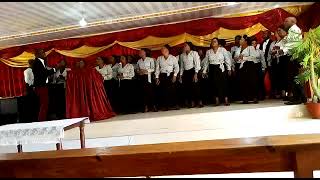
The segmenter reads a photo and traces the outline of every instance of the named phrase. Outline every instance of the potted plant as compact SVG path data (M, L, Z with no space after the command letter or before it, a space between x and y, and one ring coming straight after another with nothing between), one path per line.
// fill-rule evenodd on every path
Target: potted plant
M297 43L296 46L292 50L292 58L298 60L303 67L303 71L296 77L296 83L303 84L309 81L312 89L312 101L306 103L306 106L312 117L319 119L320 117L320 83L319 79L320 73L320 25L314 29L310 29L304 36L303 40Z

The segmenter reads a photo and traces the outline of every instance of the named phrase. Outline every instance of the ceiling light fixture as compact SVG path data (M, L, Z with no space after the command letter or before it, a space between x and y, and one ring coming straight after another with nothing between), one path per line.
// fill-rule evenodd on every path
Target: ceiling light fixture
M274 8L278 8L279 6L279 4L278 4L274 6Z
M79 22L79 24L81 27L85 27L87 24L87 23L83 17Z
M227 4L230 6L236 5L238 3L234 2L228 2Z

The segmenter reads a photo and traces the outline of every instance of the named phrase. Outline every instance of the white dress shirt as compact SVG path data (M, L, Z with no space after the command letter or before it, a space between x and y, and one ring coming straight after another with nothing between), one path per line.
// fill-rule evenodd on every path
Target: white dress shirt
M155 69L155 63L153 58L147 57L143 60L142 58L138 60L137 65L137 69L140 70L147 70L148 74L148 82L151 83L151 78L152 80L151 75L153 71L154 73Z
M263 51L257 48L256 47L254 54L255 52L255 57L256 57L254 61L254 63L261 63L263 72L266 68L266 64L264 55Z
M125 66L121 65L120 67L119 65L118 72L118 73L122 73L123 77L123 79L131 80L134 76L135 74L134 70L134 66L132 64L128 63Z
M239 57L241 53L243 56L243 59L238 61L240 61L240 67L238 68L242 68L244 63L244 62L249 61L255 62L256 61L255 50L253 46L249 46L247 47L241 52L241 48L238 49L235 54L235 57Z
M230 56L225 48L221 47L219 47L215 53L213 49L211 49L207 50L206 55L204 60L205 62L205 66L203 72L206 73L210 64L216 65L220 65L220 68L223 73L225 70L224 63L226 64L227 68L227 70L231 70L231 61Z
M268 66L271 66L272 52L272 47L273 49L272 45L273 41L270 45L269 50L267 53L268 53L267 56L267 60ZM270 38L264 42L263 41L262 48L262 50L264 56L267 45L271 40ZM256 48L256 49L260 49L260 44L258 44Z
M111 66L112 65L106 65L106 64L101 68L98 66L95 67L96 70L102 75L104 80L111 80L113 76L113 70Z
M180 56L181 59L180 64L180 74L182 77L184 70L189 70L193 68L194 68L196 74L197 73L198 73L201 68L200 61L200 57L196 51L190 51L188 54L184 53L183 52Z
M111 67L112 69L112 78L116 80L118 80L117 76L119 67L120 67L120 64L118 63L117 63L112 66L111 64L109 65L113 67Z
M282 50L283 50L284 54L292 55L290 51L296 46L296 43L302 41L302 32L300 28L296 25L293 25L288 31L288 33L286 37L284 39L284 46Z
M71 69L67 68L65 68L63 72L61 73L60 70L56 71L54 75L53 82L54 83L61 84L59 83L64 83L66 79L67 76L67 71ZM60 74L61 75L65 78L65 80L63 81L59 81Z
M24 69L24 76L25 84L26 82L29 86L33 85L34 81L34 76L32 70L33 69L29 67L29 69L28 67L25 71Z
M156 69L155 74L156 78L159 78L160 73L166 73L168 77L171 73L174 72L174 76L177 76L179 72L179 66L178 61L176 57L170 54L166 60L164 56L162 56L158 57L156 63Z

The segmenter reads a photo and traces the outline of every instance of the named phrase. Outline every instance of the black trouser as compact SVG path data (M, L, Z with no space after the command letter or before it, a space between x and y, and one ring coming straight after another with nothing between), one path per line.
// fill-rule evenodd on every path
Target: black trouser
M59 119L63 119L65 118L66 108L66 104L65 91L64 84L57 84L55 88L55 91L54 95L55 93L56 103L55 102L56 109L55 107L56 117Z
M271 89L272 95L277 95L280 91L281 90L280 87L280 78L279 65L277 61L278 60L277 58L273 58L271 64L271 69L269 73L270 77L271 85Z
M134 94L131 94L132 89L133 85L133 80L123 79L125 80L121 80L120 83L118 98L119 102L119 111L123 113L131 113L135 109L134 104L134 100L133 98Z
M231 89L232 99L233 101L237 101L241 99L240 96L241 98L240 83L240 76L239 69L240 63L236 63L235 66L235 74L234 72L231 84L231 87L232 91Z
M38 102L39 100L34 90L32 89L34 88L27 85L26 86L26 95L22 97L22 107L20 113L20 118L19 122L23 123L36 122L38 121L39 103Z
M227 83L226 74L220 69L220 65L216 65L210 64L209 67L209 79L211 87L211 92L213 93L214 97L218 97L221 98L227 97Z
M243 101L248 101L253 99L254 98L258 98L258 92L257 79L256 68L254 62L249 61L245 61L241 69L239 69L240 87L241 94Z
M256 72L258 83L257 81L258 89L257 87L258 91L257 89L258 96L260 100L264 99L266 94L265 92L264 81L264 74L262 70L262 66L261 62L259 63L255 63Z
M279 90L289 91L289 82L292 76L292 75L291 71L289 74L289 65L290 61L289 56L281 56L279 57L279 61L278 68L279 68L278 72L279 86ZM289 77L290 75L290 79Z
M200 99L200 93L199 82L195 83L193 80L195 73L195 71L193 67L192 69L188 70L184 70L182 78L183 85L184 87L184 91L186 94L186 100L191 101L199 101Z
M210 89L209 85L210 85L208 78L203 78L203 77L199 75L198 77L199 81L200 91L200 98L203 102L205 104L210 104L212 100L212 96L210 99L209 95Z
M168 77L166 73L161 73L159 76L160 83L159 87L160 91L160 94L161 106L167 108L172 107L177 105L176 86L176 84L172 82L173 74L172 72Z
M292 90L293 96L292 101L299 101L306 102L307 99L305 93L304 88L304 84L297 84L295 81L295 77L299 74L300 64L295 60L290 60L291 58L291 56L289 56L289 66L288 68L289 74L288 78L289 82L289 91Z
M152 107L155 105L155 99L154 95L153 84L148 82L148 75L140 75L139 78L140 85L142 92L143 102L143 106L147 106Z
M115 81L111 79L112 80L104 80L104 88L107 96L107 100L108 99L113 110L115 110L115 95L114 91L116 90L115 83Z

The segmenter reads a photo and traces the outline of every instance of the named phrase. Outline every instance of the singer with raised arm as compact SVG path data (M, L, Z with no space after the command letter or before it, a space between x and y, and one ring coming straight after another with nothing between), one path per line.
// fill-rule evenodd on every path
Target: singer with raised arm
M35 59L32 67L32 71L34 76L34 81L33 86L35 87L35 91L38 97L39 101L40 108L39 110L38 119L39 121L43 121L47 120L48 108L48 80L49 82L48 77L56 72L56 68L50 68L47 66L47 62L46 55L43 49L36 49L35 52Z

